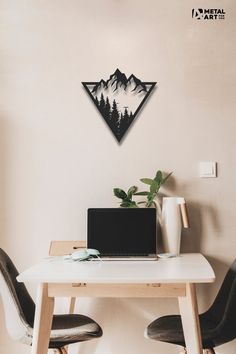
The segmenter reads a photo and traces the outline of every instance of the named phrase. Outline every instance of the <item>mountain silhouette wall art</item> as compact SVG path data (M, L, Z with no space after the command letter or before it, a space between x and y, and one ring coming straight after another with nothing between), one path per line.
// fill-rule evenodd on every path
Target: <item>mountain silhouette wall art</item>
M134 75L133 74L128 77L118 69L106 80L102 79L98 82L82 82L83 85L87 92L111 130L119 143L126 132L153 90L157 82L143 82Z

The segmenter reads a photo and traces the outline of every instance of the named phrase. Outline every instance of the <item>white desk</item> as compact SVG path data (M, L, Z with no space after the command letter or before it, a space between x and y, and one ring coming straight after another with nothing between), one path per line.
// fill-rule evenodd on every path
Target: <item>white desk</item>
M179 257L155 261L104 261L82 262L78 263L72 262L65 262L59 257L44 260L20 274L17 279L21 282L36 282L38 285L33 341L32 350L32 354L46 354L48 351L48 345L54 305L54 297L73 297L71 296L80 297L86 296L93 297L174 297L178 298L179 305L184 331L185 338L188 354L202 354L201 338L199 326L197 303L195 289L195 284L213 282L215 278L214 272L205 258L200 254L184 254Z

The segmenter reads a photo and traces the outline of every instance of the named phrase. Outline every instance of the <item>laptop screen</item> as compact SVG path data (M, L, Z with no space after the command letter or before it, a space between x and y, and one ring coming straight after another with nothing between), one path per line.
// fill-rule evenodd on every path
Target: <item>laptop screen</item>
M88 210L88 229L87 239L88 248L94 248L100 251L101 256L143 256L156 255L156 209L152 208L130 208L92 208Z

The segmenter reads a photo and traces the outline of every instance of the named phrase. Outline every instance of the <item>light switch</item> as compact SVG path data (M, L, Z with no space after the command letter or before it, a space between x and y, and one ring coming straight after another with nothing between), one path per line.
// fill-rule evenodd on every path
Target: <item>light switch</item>
M199 171L200 177L205 178L215 178L216 176L216 162L200 162L199 165Z

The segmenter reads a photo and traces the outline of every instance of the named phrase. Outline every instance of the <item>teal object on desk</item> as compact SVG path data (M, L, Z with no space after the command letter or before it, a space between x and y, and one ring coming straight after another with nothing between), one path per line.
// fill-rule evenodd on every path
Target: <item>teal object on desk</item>
M100 252L98 250L94 249L84 249L86 250L81 250L74 252L71 254L71 258L76 261L82 261L91 259L95 257L95 258L99 258Z

